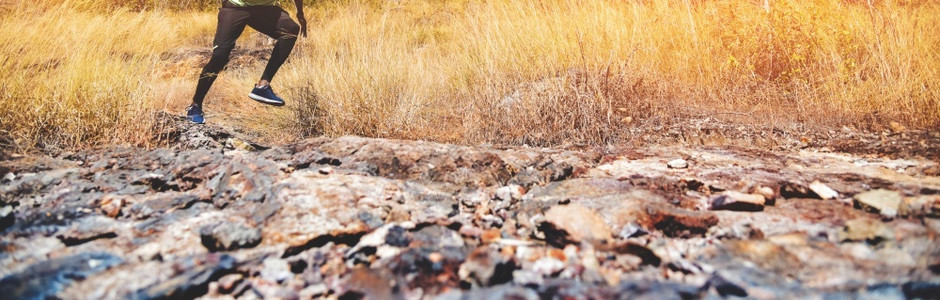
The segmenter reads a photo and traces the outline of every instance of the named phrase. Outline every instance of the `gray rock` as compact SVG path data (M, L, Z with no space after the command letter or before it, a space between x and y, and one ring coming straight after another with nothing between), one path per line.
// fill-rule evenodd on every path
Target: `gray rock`
M207 291L209 282L214 281L223 276L233 272L235 267L235 258L225 254L211 254L180 259L173 268L178 271L170 278L126 296L126 298L139 300L148 299L189 299L204 295Z
M67 229L61 232L57 237L60 241L67 246L73 246L82 244L99 239L108 238L113 238L117 237L114 226L116 225L113 219L101 216L81 218L75 222Z
M83 253L76 255L48 260L30 266L22 271L0 279L0 289L3 293L3 297L7 299L40 299L55 298L56 294L76 280L81 280L124 262L120 257L107 253Z
M455 290L435 297L438 300L453 300L476 299L508 299L531 300L541 299L535 291L518 286L506 285L502 285L496 287L480 289L475 289L468 291Z
M616 286L614 290L615 296L621 299L701 299L703 292L701 288L693 285L671 282L631 281L625 281Z
M226 223L217 225L209 225L201 228L200 232L202 243L205 247L211 251L229 251L244 248L251 248L256 246L262 241L262 231L258 228L251 228L238 223Z
M632 222L623 226L618 233L618 238L625 239L642 236L649 234L649 232L637 224Z

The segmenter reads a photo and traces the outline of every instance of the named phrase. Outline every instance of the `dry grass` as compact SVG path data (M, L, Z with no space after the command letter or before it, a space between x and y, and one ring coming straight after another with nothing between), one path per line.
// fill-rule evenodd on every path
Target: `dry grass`
M570 142L596 143L617 142L626 128L644 120L713 115L747 124L800 124L878 129L893 120L914 128L940 128L940 34L940 5L933 1L862 1L812 0L613 1L603 0L507 1L401 1L319 1L307 9L311 36L303 40L273 83L290 102L287 110L261 107L242 96L261 73L262 60L231 67L222 74L206 103L210 122L231 124L262 135L270 142L288 141L307 134L358 135L468 143L491 142L543 145ZM72 1L62 5L37 5L3 10L0 21L0 81L0 137L20 151L53 147L73 148L102 143L156 144L152 112L163 109L180 112L190 97L201 60L186 61L186 49L206 49L215 26L213 11L176 12L178 7L212 7L214 3L177 1L172 4L144 0L107 8L107 1ZM244 37L240 45L267 50L265 40L254 34Z

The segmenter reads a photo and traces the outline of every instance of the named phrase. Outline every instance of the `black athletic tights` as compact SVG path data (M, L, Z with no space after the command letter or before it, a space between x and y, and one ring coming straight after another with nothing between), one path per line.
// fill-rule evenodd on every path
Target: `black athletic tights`
M219 73L228 62L236 41L243 31L246 25L277 40L270 59L260 79L271 81L275 74L288 57L293 48L300 30L300 26L292 20L287 12L276 6L260 6L240 7L232 5L229 1L224 0L218 15L218 25L214 41L214 46L212 56L201 72L194 97L193 102L201 106L206 95Z

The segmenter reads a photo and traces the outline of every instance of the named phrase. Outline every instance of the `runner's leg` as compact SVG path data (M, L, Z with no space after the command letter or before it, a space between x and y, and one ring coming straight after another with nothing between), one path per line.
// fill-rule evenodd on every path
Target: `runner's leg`
M262 7L259 14L253 14L251 20L249 20L248 25L260 32L277 40L267 65L261 77L262 80L271 81L274 76L289 56L296 42L300 30L300 26L290 18L289 14L279 7Z
M234 48L236 40L242 33L250 18L250 14L246 9L227 7L224 6L219 10L217 31L214 39L212 56L201 72L193 99L193 103L201 106L206 95L219 73L229 61L230 54Z

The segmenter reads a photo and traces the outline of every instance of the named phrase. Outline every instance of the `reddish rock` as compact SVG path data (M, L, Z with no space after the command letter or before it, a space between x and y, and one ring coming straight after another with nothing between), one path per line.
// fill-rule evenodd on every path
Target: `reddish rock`
M717 225L719 220L713 213L690 211L678 208L657 205L648 207L648 218L643 225L648 228L654 228L662 232L669 237L681 237L700 236L705 234L710 227Z

